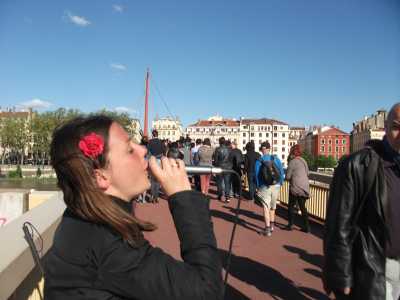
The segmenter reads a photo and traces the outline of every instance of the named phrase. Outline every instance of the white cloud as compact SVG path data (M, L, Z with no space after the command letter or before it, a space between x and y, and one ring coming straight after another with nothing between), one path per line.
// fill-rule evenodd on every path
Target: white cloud
M122 13L124 11L124 7L120 5L115 4L112 6L114 11L120 13Z
M116 70L123 71L127 70L127 67L125 65L117 63L111 63L110 66L111 68Z
M84 17L76 15L71 14L73 13L67 12L66 11L66 16L69 21L74 24L78 26L85 27L91 24L91 22Z
M114 110L115 111L119 113L137 114L138 112L135 110L131 109L127 107L121 106L117 107L115 107Z
M54 104L47 101L42 100L37 98L21 103L21 107L22 106L26 108L39 108L37 109L43 108L47 108Z

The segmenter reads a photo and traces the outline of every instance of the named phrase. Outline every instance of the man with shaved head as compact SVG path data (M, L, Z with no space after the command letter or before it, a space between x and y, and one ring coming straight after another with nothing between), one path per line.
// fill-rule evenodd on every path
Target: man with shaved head
M372 140L367 143L366 147L341 161L335 172L330 189L325 226L323 279L324 287L329 295L332 291L338 299L360 299L364 300L375 299L389 299L398 300L400 296L400 103L396 103L391 109L385 123L385 135L382 141L378 140Z

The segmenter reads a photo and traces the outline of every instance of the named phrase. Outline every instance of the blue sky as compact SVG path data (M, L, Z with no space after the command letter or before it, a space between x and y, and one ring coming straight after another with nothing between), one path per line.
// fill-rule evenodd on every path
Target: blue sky
M129 108L132 116L143 118L144 76L148 66L151 70L150 118L172 114L179 116L185 126L198 120L217 114L227 117L266 117L279 119L292 125L333 124L349 132L353 122L382 108L388 109L394 103L400 101L400 1L396 0L277 0L181 1L169 0L142 1L80 0L62 1L0 0L0 106L7 107L31 103L40 110L53 110L59 107L77 108L83 111L94 111L102 108L115 109Z

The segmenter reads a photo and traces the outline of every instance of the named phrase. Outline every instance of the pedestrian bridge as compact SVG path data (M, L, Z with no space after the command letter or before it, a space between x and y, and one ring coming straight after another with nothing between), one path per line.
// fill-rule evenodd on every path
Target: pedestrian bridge
M234 241L225 299L330 299L323 293L321 278L322 252L322 232L326 203L329 190L328 185L312 182L311 187L311 197L307 203L310 214L314 216L314 222L311 222L311 233L302 233L296 225L293 231L287 231L283 228L287 223L285 204L288 198L288 186L286 182L281 191L281 204L277 211L276 228L271 237L260 236L259 232L264 226L262 208L251 202L241 201L239 220ZM65 207L60 194L54 194L48 199L5 226L0 227L0 238L1 242L0 255L0 299L33 299L43 299L43 281L40 271L35 265L31 252L22 230L23 222L29 222L35 226L41 236L41 241L34 232L36 246L43 257L51 246L54 232ZM136 204L136 212L139 217L159 225L155 232L145 233L146 237L154 246L158 246L180 260L179 242L166 201L161 198L158 204ZM212 197L210 207L221 258L225 266L228 253L230 237L234 222L237 200L233 199L229 204L221 202Z

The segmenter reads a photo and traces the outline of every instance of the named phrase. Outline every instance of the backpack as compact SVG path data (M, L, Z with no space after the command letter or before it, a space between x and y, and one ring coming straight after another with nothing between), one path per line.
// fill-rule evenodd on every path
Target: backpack
M261 164L259 173L261 178L265 183L268 186L276 184L280 182L281 180L281 176L280 172L278 168L274 162L274 156L271 156L271 160L267 161L260 159Z

